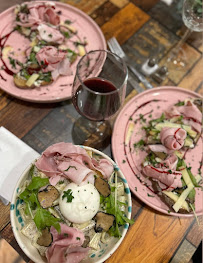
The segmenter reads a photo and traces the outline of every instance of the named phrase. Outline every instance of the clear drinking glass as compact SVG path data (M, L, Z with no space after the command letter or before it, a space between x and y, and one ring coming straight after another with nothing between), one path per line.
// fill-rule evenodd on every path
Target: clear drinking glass
M124 101L126 91L127 79L128 75L125 63L120 57L106 50L94 50L96 51L91 51L81 58L78 64L72 90L72 101L75 108L81 116L74 124L72 132L73 139L75 143L100 148L104 146L104 142L108 141L111 134L111 128L110 121L118 112Z
M171 68L176 67L185 67L185 66L187 62L187 57L182 47L185 42L194 30L194 32L202 32L203 30L203 21L202 4L202 0L185 0L183 1L182 14L182 18L184 23L187 28L186 32L184 34L180 40L172 50L169 55L167 62L171 64L172 64Z

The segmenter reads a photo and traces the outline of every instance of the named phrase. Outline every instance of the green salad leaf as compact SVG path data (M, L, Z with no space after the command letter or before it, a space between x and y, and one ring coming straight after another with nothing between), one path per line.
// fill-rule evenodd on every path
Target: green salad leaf
M32 179L30 183L26 188L19 196L20 199L24 201L26 205L25 212L26 214L31 216L35 223L38 229L41 230L47 227L53 226L59 233L60 231L60 226L59 221L62 221L61 220L55 217L47 210L41 207L37 197L38 190L42 187L50 183L48 178L34 177L32 177ZM33 174L34 168L32 167L31 166L30 173L32 176Z
M125 224L126 223L133 224L135 220L131 220L126 217L125 212L121 210L121 206L124 205L126 206L127 204L120 202L117 199L117 202L115 202L115 195L114 195L112 190L111 189L111 194L107 197L106 198L102 197L101 196L100 201L102 204L106 213L114 215L115 217L114 225L109 229L109 234L112 236L120 238L121 236L120 229L119 231L119 226L121 226Z

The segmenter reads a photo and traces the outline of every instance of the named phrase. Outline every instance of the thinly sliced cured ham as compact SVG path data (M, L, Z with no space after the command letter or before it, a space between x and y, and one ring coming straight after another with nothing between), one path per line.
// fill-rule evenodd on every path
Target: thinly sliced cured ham
M54 263L58 262L63 263L78 263L87 256L89 249L90 248L83 248L82 245L84 241L85 238L83 232L79 230L72 227L68 227L68 226L64 224L60 224L61 228L61 230L60 234L58 233L54 227L51 227L50 231L53 237L53 241L51 245L46 252L46 256L48 263Z
M198 108L192 101L188 101L186 105L182 106L173 106L170 110L166 111L166 114L168 118L170 118L178 116L183 116L183 120L182 121L186 124L187 124L191 125L193 129L200 133L201 133L202 115L201 111Z
M181 149L184 145L184 141L187 135L186 131L184 129L180 128L175 128L163 127L160 133L160 139L163 145L167 148L171 150L177 150Z
M55 28L44 24L41 24L37 27L39 34L38 38L41 40L43 40L49 43L53 43L62 44L64 41L64 35L61 34L60 31Z
M167 186L165 190L167 189L169 191L178 187L182 187L181 177L182 175L181 173L171 170L171 174L169 171L169 169L165 168L156 168L150 165L148 165L143 168L143 170L144 174L149 177L153 178L153 179L166 185Z
M195 105L190 101L188 101L186 105L178 107L179 112L185 116L185 117L190 118L199 122L200 124L202 120L202 114L199 109L198 109L196 105Z
M29 27L33 29L34 29L40 24L45 22L56 26L57 25L60 23L60 18L58 14L56 13L54 5L46 4L42 4L32 4L28 6L29 13L27 12L19 12L18 15L18 19L16 22L16 24L21 26L24 27Z
M143 171L146 176L150 177L154 180L159 182L162 189L169 191L173 190L173 189L182 187L182 184L181 179L182 173L176 171L176 168L178 160L177 156L176 156L173 154L172 154L168 156L167 159L161 162L158 167L155 167L151 165L148 165L143 168ZM163 185L164 183L164 187Z
M59 50L55 47L51 46L45 46L36 54L36 58L39 64L41 64L43 68L42 71L45 72L51 72L52 76L52 77L54 80L60 75L64 75L68 76L72 74L72 72L70 68L70 64L68 58L66 58L66 52Z
M99 171L103 177L108 179L111 175L114 169L114 168L110 161L105 159L95 160L94 158L90 158L85 149L81 147L68 143L61 142L53 145L49 147L43 152L41 157L36 161L36 167L50 177L56 177L60 179L60 176L64 176L72 180L74 183L79 184L86 182L94 183L94 177L95 171ZM51 179L55 184L58 181Z
M148 148L153 152L162 152L168 154L174 151L172 150L170 150L163 145L161 144L156 144L152 145L148 145Z

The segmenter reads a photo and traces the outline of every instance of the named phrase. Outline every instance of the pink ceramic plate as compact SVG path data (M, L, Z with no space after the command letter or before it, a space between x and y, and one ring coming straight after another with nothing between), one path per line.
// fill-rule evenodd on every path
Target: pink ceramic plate
M20 99L28 101L41 103L56 102L65 100L71 97L71 92L72 84L76 70L76 66L78 61L81 57L78 57L71 67L72 69L73 75L69 77L64 76L60 77L50 85L33 89L20 89L15 86L13 82L13 76L9 75L6 71L2 69L3 64L0 60L0 88L11 95ZM87 15L81 11L76 8L66 4L55 2L56 7L56 11L61 11L60 17L62 21L69 20L73 21L73 26L77 29L78 35L81 39L87 38L88 43L86 50L87 52L91 50L102 49L106 49L106 43L103 35L100 29L94 21ZM10 46L14 48L15 52L18 52L20 56L22 52L30 44L29 40L22 36L17 32L13 32L8 38L5 44L4 43L5 39L3 37L12 31L14 27L14 22L15 18L14 11L15 6L14 6L0 14L0 51L3 44L6 46ZM37 1L34 3L41 3L46 1Z
M169 215L189 217L194 215L192 214L182 214L169 211L169 207L163 202L158 195L156 195L151 187L151 183L140 172L141 168L141 164L146 155L146 152L135 150L133 145L139 141L142 138L144 131L140 128L144 125L140 123L140 118L143 118L147 120L154 119L160 117L163 111L179 101L190 97L195 98L201 97L198 94L181 88L171 87L161 87L146 91L134 97L127 103L118 116L115 124L112 139L112 149L115 160L127 179L130 188L133 193L146 204L159 211ZM202 138L200 138L195 148L188 151L186 155L186 163L192 167L193 174L197 174L201 164L202 154ZM195 206L197 215L203 214L203 193L199 188L196 192L196 197ZM129 143L125 145L125 141L128 128L131 123L133 123L134 127Z

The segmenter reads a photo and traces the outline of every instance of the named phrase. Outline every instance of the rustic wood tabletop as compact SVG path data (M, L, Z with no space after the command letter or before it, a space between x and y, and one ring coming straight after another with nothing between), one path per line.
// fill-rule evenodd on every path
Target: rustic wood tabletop
M185 28L182 21L180 9L180 1L176 0L169 6L158 0L64 0L60 1L72 5L86 13L98 24L107 40L113 36L115 36L135 65L139 69L146 59L152 56L157 56L159 66L165 64L167 54L185 32ZM181 218L159 213L141 202L136 196L132 195L133 206L132 213L135 223L130 228L124 240L119 248L106 262L111 263L121 262L136 263L144 262L157 263L167 262L174 263L180 262L185 263L189 261L202 240L203 230L203 217L199 216L199 225L195 218ZM0 89L0 126L3 126L34 149L40 153L51 144L62 141L73 142L72 133L73 124L79 116L72 104L71 100L56 103L40 104L22 101L9 95ZM202 77L203 59L201 55L203 48L201 33L192 33L183 47L188 59L187 66L177 71L169 70L170 74L158 84L152 77L147 78L154 87L163 86L178 86L202 94ZM20 248L15 240L11 227L9 215L10 206L4 206L0 201L0 234L23 258L27 262L31 262ZM0 1L0 12L13 5L24 2L20 0ZM127 88L127 94L126 101L136 95L135 89L129 84ZM111 145L102 150L111 157Z

